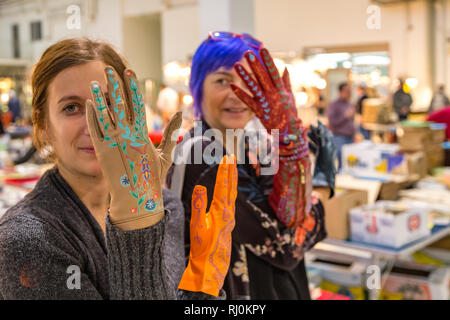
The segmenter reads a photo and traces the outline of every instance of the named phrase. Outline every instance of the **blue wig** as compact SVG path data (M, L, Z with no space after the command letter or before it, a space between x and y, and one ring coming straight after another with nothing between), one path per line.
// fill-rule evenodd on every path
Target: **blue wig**
M192 62L190 80L190 90L193 97L193 104L196 117L202 117L202 110L201 105L203 97L203 83L206 76L222 67L228 70L234 67L235 63L240 61L246 51L251 50L259 57L259 53L257 49L247 44L238 37L224 40L218 40L208 39L202 42L194 54Z

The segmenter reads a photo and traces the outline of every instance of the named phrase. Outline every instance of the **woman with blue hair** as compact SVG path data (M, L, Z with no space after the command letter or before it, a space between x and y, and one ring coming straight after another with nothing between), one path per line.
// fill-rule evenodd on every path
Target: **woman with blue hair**
M219 138L211 139L206 132L213 128L225 137L228 129L243 129L245 133L252 127L259 127L270 133L279 132L279 140L276 135L268 136L262 145L269 145L272 151L270 162L262 161L261 155L254 151L255 142L250 135L240 141L244 147L244 161L238 161L238 193L236 201L236 224L232 234L231 262L225 279L224 288L228 299L310 299L308 285L303 258L304 252L326 236L323 218L323 207L319 200L311 196L313 180L309 153L307 132L298 116L287 70L280 76L269 53L258 40L247 34L237 34L229 32L212 32L196 51L192 61L190 87L194 102L194 107L200 126L194 127L184 139L178 150L187 145L190 152L183 162L177 161L168 172L167 185L181 197L186 211L185 239L187 246L195 240L189 233L189 224L191 213L192 192L195 185L205 186L208 191L208 199L212 199L212 187L218 166L218 161L207 161L206 154L219 142L224 154L236 154L237 148L230 148L229 141ZM313 142L310 146L315 148L317 161L314 172L314 178L318 177L319 164L328 163L330 153L321 152L326 146L326 129L320 125L312 131ZM334 185L334 170L329 171L314 183L332 192ZM199 148L203 153L200 163L195 161ZM279 164L277 169L267 174L274 162ZM201 130L202 137L199 141L195 135ZM215 158L221 158L215 146ZM201 149L196 146L196 142L201 143Z

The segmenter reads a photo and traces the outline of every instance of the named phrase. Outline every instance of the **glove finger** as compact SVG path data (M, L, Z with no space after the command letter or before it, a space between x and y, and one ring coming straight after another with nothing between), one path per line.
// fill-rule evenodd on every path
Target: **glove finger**
M230 82L230 86L235 95L242 101L255 113L258 118L263 115L261 114L260 108L255 102L251 96L246 93L246 92L236 85Z
M131 104L128 108L128 111L131 123L135 130L138 134L137 139L142 141L144 143L150 143L148 132L148 128L146 122L146 113L145 106L141 92L138 84L138 80L135 73L131 69L126 69L124 72L125 82L130 96Z
M97 114L94 103L89 99L87 99L86 104L86 114L88 129L92 140L94 144L94 146L98 143L103 141L104 137L97 118Z
M200 185L196 185L194 188L192 195L192 203L191 201L192 215L191 224L192 224L194 216L199 217L205 215L207 206L207 191L206 187Z
M165 180L165 175L169 168L172 164L173 160L172 153L173 149L176 147L178 139L178 135L175 137L173 137L174 132L180 128L182 121L182 111L178 111L172 118L167 126L164 131L163 137L160 144L157 149L160 151L160 156L163 160L162 169L162 176Z
M286 67L283 73L282 78L283 85L286 91L285 90L287 96L292 94L292 90L291 85L289 72L287 68ZM295 102L294 103L290 103L290 108L292 113L296 115L297 115L297 110Z
M119 122L124 122L124 118L126 118L125 110L124 106L126 105L125 100L125 96L122 89L123 85L122 81L113 67L109 66L105 66L105 73L107 81L108 94L110 99L110 105L111 105L110 109L113 116L114 123L119 126Z
M115 129L115 125L113 121L111 116L110 111L106 103L106 99L104 95L102 90L97 82L93 81L91 84L91 94L93 98L94 104L98 114L98 120L100 124L100 128L104 138L107 139L110 137Z
M284 87L287 90L285 91L291 92L292 90L291 85L289 72L287 68L285 68L285 69L282 76L282 80Z
M257 99L263 99L263 97L265 102L264 92L262 91L260 86L258 82L254 79L252 77L245 67L237 61L234 65L234 69L238 74L239 78L241 78L247 88L253 96Z
M269 72L270 77L277 91L281 91L284 92L287 90L284 86L282 81L278 70L270 54L266 48L261 48L260 51L260 56L261 56L264 63L264 64Z
M210 230L212 226L208 223L206 210L207 206L207 191L206 187L200 185L196 185L192 194L191 209L190 234L191 242L191 255L194 257L202 253L207 246L209 237Z
M267 69L263 66L261 62L252 51L248 50L244 55L257 80L258 80L259 84L266 93L270 93L275 92L277 91L273 85L272 81L268 73Z
M228 193L229 183L228 176L229 170L229 166L227 165L228 157L225 155L222 159L219 165L217 173L214 191L213 200L211 207L215 204L221 207L227 204Z

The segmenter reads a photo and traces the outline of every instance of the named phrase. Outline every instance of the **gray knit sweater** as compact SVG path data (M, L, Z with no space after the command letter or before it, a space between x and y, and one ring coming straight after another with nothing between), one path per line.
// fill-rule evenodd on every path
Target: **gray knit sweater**
M57 169L53 168L47 171L41 178L35 188L21 201L5 213L0 220L0 298L9 299L210 299L215 297L200 293L177 291L177 285L185 268L184 243L184 214L181 202L168 190L163 190L165 213L164 219L156 225L144 229L129 231L123 231L113 226L106 217L106 235L87 208L59 173Z

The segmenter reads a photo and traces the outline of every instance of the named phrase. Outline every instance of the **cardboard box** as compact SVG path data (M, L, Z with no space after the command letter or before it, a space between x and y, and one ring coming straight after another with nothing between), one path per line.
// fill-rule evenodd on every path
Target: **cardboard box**
M397 200L400 189L400 184L394 181L387 181L389 182L384 182L382 183L378 197L378 200Z
M428 224L428 211L422 207L411 206L404 202L388 201L378 201L373 204L351 209L350 212L350 223L351 239L354 241L364 242L388 247L399 248L411 242L430 235L430 231Z
M446 131L447 125L443 123L431 123L430 126L430 142L433 144L439 144L443 143L446 139Z
M386 100L377 98L368 98L363 101L362 109L361 122L363 124L386 124L391 123L395 121L394 114L395 114L390 106L386 102Z
M363 190L368 192L368 203L371 204L384 198L396 199L401 189L413 184L417 181L418 177L413 179L405 175L385 174L378 173L368 176L363 176L344 174L341 173L336 175L336 188L342 188L358 190Z
M420 179L418 175L412 175L410 176L403 176L403 179L395 179L382 183L378 196L377 200L397 200L399 197L400 191L414 185ZM401 175L397 177L402 177Z
M417 174L419 178L424 178L427 174L427 166L426 157L424 153L425 152L416 152L412 153L409 153L405 155L408 169L408 175L412 176Z
M357 190L337 188L334 197L325 201L324 203L325 215L325 223L328 235L331 238L344 240L348 238L350 233L349 232L350 227L349 220L349 213L350 209L364 205L368 203L368 192L363 190Z
M429 122L421 122L407 121L402 123L401 130L398 131L397 137L399 146L402 151L425 151L427 154L429 150L437 149L435 148L446 140L446 126L445 124Z
M411 127L406 126L402 126L397 136L398 143L402 151L421 151L425 150L426 146L430 141L430 130L429 126Z
M366 99L363 101L362 112L361 122L364 123L377 123L381 103L381 99L370 98L372 99Z
M425 153L422 151L407 152L405 151L402 153L405 159L405 161L400 165L393 169L392 173L399 175L406 175L415 180L420 179L426 176L428 171Z
M409 262L397 262L392 269L385 282L383 288L384 296L391 296L393 295L402 300L449 300L449 289L448 285L450 278L450 269L445 267L440 267Z
M366 298L364 285L366 276L367 264L352 258L340 258L332 257L324 253L309 252L305 257L305 264L308 271L311 268L319 270L322 281L319 287L324 290L343 295L355 300L363 300Z
M427 166L427 171L429 171L434 168L437 167L444 166L445 160L445 152L442 146L442 143L433 143L433 144L430 142L425 149L426 160Z
M391 172L404 161L404 156L398 153L400 147L396 144L383 144L385 143L376 144L370 141L366 140L365 141L358 143L344 145L342 149L342 171L349 174L368 175L376 173L389 173Z

